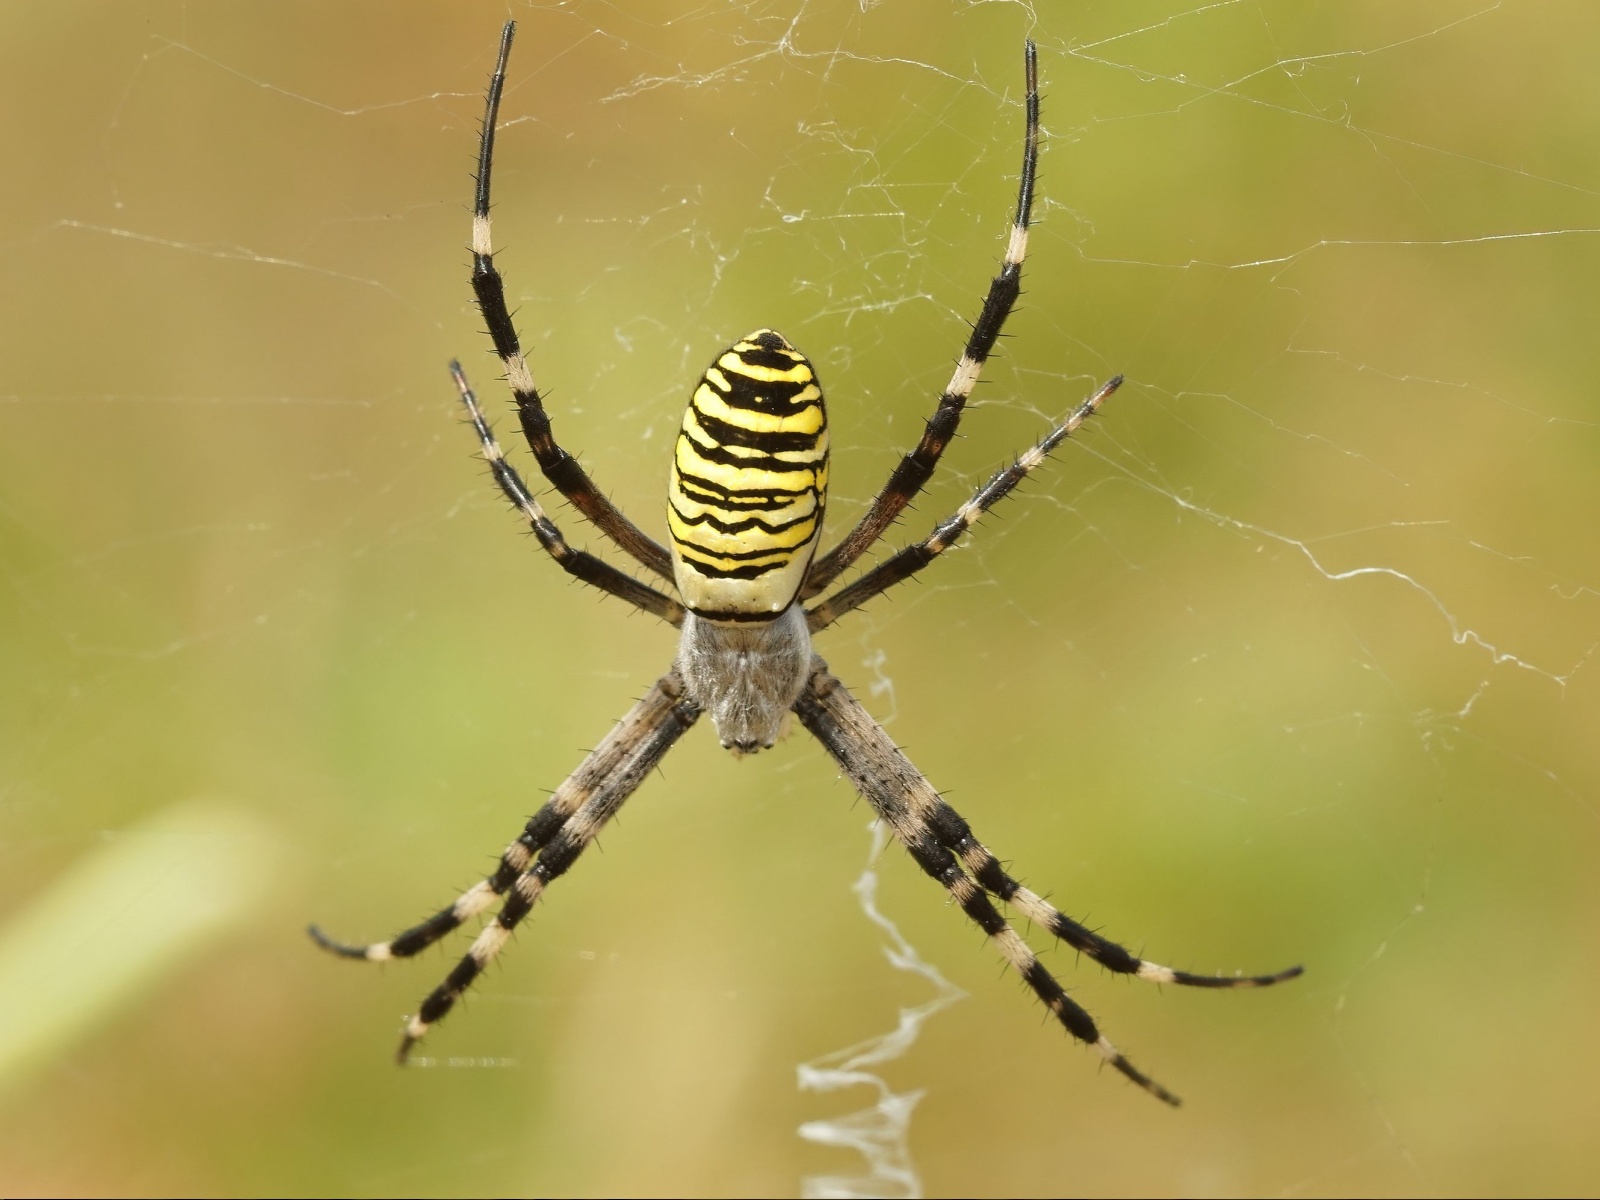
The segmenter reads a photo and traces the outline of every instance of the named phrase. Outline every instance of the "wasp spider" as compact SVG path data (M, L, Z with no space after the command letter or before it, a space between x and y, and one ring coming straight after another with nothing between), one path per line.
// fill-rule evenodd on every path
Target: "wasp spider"
M828 432L822 392L810 361L777 332L762 328L735 342L708 367L691 397L675 447L667 504L670 551L639 529L597 489L582 466L556 442L509 313L490 237L490 175L497 116L515 24L504 27L481 135L472 240L474 292L517 404L522 430L545 478L610 540L668 586L649 585L567 542L504 454L457 362L450 370L497 485L526 518L543 549L568 573L679 628L676 661L527 823L489 875L440 912L386 942L347 946L312 928L316 942L339 955L376 962L413 956L498 902L499 911L405 1027L398 1053L400 1062L495 958L547 888L566 871L681 736L708 711L723 746L740 755L773 746L789 711L819 740L921 868L947 890L1067 1031L1136 1084L1172 1105L1178 1099L1120 1054L995 907L998 900L1108 969L1154 982L1214 988L1261 987L1297 976L1300 967L1249 978L1191 974L1144 960L1073 920L1012 877L812 650L811 635L934 561L1092 415L1122 382L1114 377L921 541L905 547L831 594L823 594L883 535L933 473L1018 294L1034 188L1039 129L1036 51L1026 46L1026 132L1017 210L1003 261L952 377L918 443L901 461L860 522L834 548L818 556L828 478Z

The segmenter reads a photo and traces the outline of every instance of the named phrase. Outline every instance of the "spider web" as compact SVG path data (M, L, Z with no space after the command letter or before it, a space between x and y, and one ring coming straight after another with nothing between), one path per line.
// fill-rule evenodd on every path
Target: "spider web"
M1600 1065L1587 999L1599 979L1594 655L1600 622L1596 536L1597 16L1582 4L1136 4L900 3L598 4L205 8L159 0L98 8L12 6L3 282L0 508L5 737L0 744L0 1007L29 1056L0 1057L0 1191L19 1192L680 1193L1448 1193L1592 1191L1598 1174L1585 1084ZM383 935L451 895L670 660L671 635L565 582L505 514L457 421L443 363L460 355L522 465L464 278L473 136L500 20L519 19L496 180L498 256L559 435L642 526L658 531L665 459L689 382L732 337L770 323L812 356L830 399L837 537L922 428L1003 246L1020 150L1021 39L1039 41L1047 137L1023 302L935 483L892 540L919 534L1112 373L1129 379L1103 413L962 547L820 640L818 649L1029 886L1158 961L1222 972L1308 964L1295 985L1247 996L1127 986L1024 932L1115 1041L1188 1103L1167 1114L1067 1042L896 849L859 877L863 809L805 735L736 765L695 730L404 1076L386 1069L396 1021L448 967L444 955L364 973L314 956L298 931L312 917L349 936ZM574 543L595 544L569 508L551 506Z

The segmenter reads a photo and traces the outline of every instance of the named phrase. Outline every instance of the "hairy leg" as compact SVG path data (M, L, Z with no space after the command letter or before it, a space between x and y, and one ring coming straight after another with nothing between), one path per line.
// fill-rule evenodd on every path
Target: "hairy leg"
M860 522L837 545L817 558L799 595L804 600L820 594L878 540L930 478L944 450L955 435L965 405L1020 294L1021 273L1027 245L1040 136L1037 55L1033 41L1027 41L1025 55L1026 87L1026 131L1016 214L1000 271L992 280L981 311L957 365L918 444L901 461Z
M1137 1068L1100 1032L1089 1014L1073 1001L936 835L925 815L937 793L819 658L813 658L813 672L794 712L820 741L922 869L941 884L973 922L992 939L1010 964L1072 1037L1094 1048L1110 1066L1162 1101L1177 1106L1179 1099Z
M554 440L549 418L526 361L506 299L503 279L494 264L490 212L490 187L497 116L516 23L505 22L496 66L487 95L476 183L471 247L473 258L472 287L515 398L524 435L545 477L597 528L642 565L663 578L672 579L671 559L667 549L643 532L600 492L581 465Z
M699 707L686 698L676 672L664 676L622 719L557 790L502 855L495 871L434 916L386 941L361 946L337 942L313 925L308 932L319 945L343 957L382 961L414 955L491 906L498 897L510 893L495 921L485 928L443 985L431 993L409 1025L400 1058L428 1026L441 1018L498 951L548 883L566 871L599 830L700 715Z

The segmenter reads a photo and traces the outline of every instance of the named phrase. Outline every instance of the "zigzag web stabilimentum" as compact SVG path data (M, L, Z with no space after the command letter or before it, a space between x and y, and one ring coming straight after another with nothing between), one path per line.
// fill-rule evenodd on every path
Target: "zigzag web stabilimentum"
M809 1175L802 1180L801 1196L815 1198L921 1197L922 1181L912 1160L908 1143L910 1121L924 1090L896 1092L873 1069L903 1057L916 1042L925 1023L936 1014L965 997L966 993L948 981L936 967L925 961L877 905L878 874L875 867L892 837L887 827L876 820L870 826L872 842L866 865L852 887L864 915L888 937L882 951L893 967L925 978L936 990L933 997L920 1005L900 1008L897 1026L881 1035L823 1055L797 1067L797 1081L801 1091L829 1093L863 1086L875 1090L877 1099L867 1107L837 1117L807 1121L798 1128L799 1136L816 1144L860 1152L866 1171L858 1175Z

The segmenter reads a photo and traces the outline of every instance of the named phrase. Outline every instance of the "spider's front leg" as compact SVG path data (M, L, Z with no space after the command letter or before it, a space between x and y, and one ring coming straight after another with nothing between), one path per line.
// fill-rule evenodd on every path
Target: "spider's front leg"
M584 550L573 550L505 455L458 361L451 361L450 372L495 481L508 500L525 516L538 542L565 572L673 625L680 626L684 617L684 607L674 598L643 583Z
M643 532L599 490L582 466L555 440L549 418L527 362L506 299L503 279L495 265L491 232L490 199L494 141L507 64L515 30L515 21L505 22L496 65L487 94L476 181L471 249L473 258L472 284L481 312L515 398L522 429L545 477L608 538L650 571L663 578L672 579L671 561L667 549Z
M1031 38L1025 44L1025 135L1016 211L999 272L994 276L959 361L917 445L904 456L861 520L839 543L813 561L800 594L802 601L819 595L879 539L932 476L943 453L956 434L965 406L1019 296L1034 196L1040 129L1037 49Z
M1027 476L1045 462L1051 453L1097 412L1102 404L1122 385L1123 377L1119 375L1106 382L1065 420L1051 429L1039 442L998 472L952 515L939 523L928 537L897 552L836 593L816 603L807 612L808 628L814 633L824 629L849 612L919 572L958 542L984 514L1013 492Z

